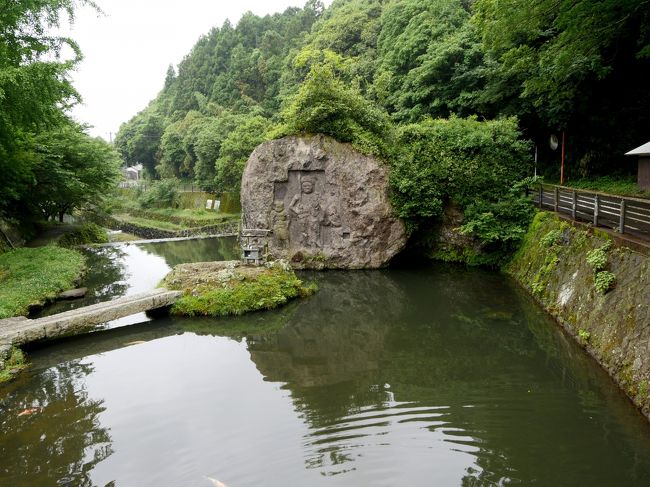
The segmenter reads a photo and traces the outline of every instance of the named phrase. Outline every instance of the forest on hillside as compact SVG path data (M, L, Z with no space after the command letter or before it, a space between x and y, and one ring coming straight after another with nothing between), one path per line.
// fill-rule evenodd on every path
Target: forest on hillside
M634 163L622 153L647 141L650 122L650 0L335 0L326 9L320 0L310 0L302 7L262 17L247 12L235 26L227 22L202 36L178 66L169 66L162 91L139 113L122 125L113 146L87 135L84 127L70 120L67 110L80 100L69 78L82 56L74 40L49 35L65 14L73 17L76 7L95 4L89 0L20 0L0 10L0 193L0 218L27 221L55 218L79 209L100 207L118 179L120 158L128 165L143 163L149 178L173 181L181 177L215 193L239 190L242 171L249 154L260 142L290 134L325 133L385 160L391 167L391 196L396 214L404 220L415 241L427 241L432 224L439 221L452 201L464 216L461 231L475 239L482 250L500 257L516 248L532 215L531 205L522 192L533 173L533 153L539 154L539 171L551 181L558 175L559 154L548 149L549 134L566 133L568 178L632 172Z
M441 118L474 116L483 121L514 116L521 136L539 148L540 168L550 179L557 175L559 154L548 149L549 135L567 133L567 170L569 177L631 172L633 165L622 153L647 141L650 124L650 3L646 0L538 0L336 0L326 9L319 0L309 0L303 8L291 8L282 13L261 17L246 13L235 27L227 22L201 37L177 68L170 65L162 92L141 112L122 126L115 142L127 164L143 163L150 176L190 178L207 190L237 190L244 162L254 147L262 141L288 131L320 131L353 141L355 128L336 126L343 112L354 120L364 109L375 133L382 124L394 129ZM311 105L318 123L299 127L292 125L300 102Z

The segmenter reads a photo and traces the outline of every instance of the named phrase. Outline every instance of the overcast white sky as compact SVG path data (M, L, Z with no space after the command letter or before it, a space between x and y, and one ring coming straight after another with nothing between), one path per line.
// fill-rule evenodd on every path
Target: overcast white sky
M85 102L72 111L77 120L94 126L90 133L108 139L117 132L119 126L145 107L162 88L168 64L177 65L202 34L206 34L213 26L221 26L227 18L235 25L246 10L261 15L284 11L289 6L303 7L305 0L96 0L104 12L105 16L98 16L94 10L87 8L78 10L75 22L68 34L78 42L85 58L72 76L74 84ZM332 0L324 0L325 5L329 5Z

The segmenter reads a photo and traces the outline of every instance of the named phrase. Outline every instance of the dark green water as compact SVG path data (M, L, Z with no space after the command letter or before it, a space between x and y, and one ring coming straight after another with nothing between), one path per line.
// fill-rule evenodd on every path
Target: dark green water
M500 274L443 267L421 269L303 274L319 282L318 294L277 311L230 319L163 319L122 328L109 329L32 351L33 368L21 381L0 388L0 486L211 486L208 476L231 486L486 486L514 484L548 486L650 486L650 427L607 377L527 296ZM19 413L37 407L31 415Z

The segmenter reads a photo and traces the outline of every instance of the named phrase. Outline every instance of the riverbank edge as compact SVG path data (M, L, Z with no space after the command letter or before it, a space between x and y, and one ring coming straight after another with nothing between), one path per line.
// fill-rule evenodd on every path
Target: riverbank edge
M12 250L0 255L0 274L3 266L8 269L9 278L0 279L0 287L8 286L8 289L2 290L3 294L10 297L12 292L11 287L16 288L18 293L24 293L27 288L30 296L24 302L16 303L12 309L12 316L2 316L2 318L10 318L24 316L34 307L42 306L55 298L60 292L74 287L81 278L86 270L86 261L82 254L74 250L52 246L36 248L23 248ZM10 343L4 343L0 341L0 383L12 380L18 372L27 366L24 356L21 351ZM51 272L51 262L66 264L57 268L55 272ZM12 269L21 273L19 280L11 279ZM29 270L23 273L20 269L24 264L20 260L29 262Z
M173 238L219 235L237 235L239 232L239 216L234 217L215 224L192 228L187 228L180 230L167 230L158 228L151 226L145 226L118 219L112 216L106 215L95 215L90 219L95 223L113 230L120 230L124 232L132 234L147 240Z
M564 220L549 212L538 212L533 220L519 250L503 270L511 276L536 299L539 304L601 365L646 417L650 421L650 362L646 360L650 352L650 257L616 243L605 231ZM609 273L614 279L610 289L596 288L597 274L594 267L600 272Z
M42 247L32 248L24 247L10 251L0 255L0 296L7 300L3 305L8 312L0 315L0 319L22 316L26 316L32 308L42 306L48 302L54 300L60 292L73 288L81 279L86 271L86 259L81 253L73 249L67 249L51 245ZM25 297L11 301L13 294Z

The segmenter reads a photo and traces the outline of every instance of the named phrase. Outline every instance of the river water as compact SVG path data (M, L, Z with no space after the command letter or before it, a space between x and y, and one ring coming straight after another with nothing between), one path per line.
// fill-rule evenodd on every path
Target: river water
M441 266L414 269L344 272L302 273L302 277L319 283L316 295L275 311L225 319L160 319L124 327L113 327L31 351L32 368L17 381L0 387L0 486L212 486L214 478L229 486L486 486L514 484L548 486L650 486L650 427L601 369L507 278L496 273ZM93 295L132 292L131 280L144 284L147 275L184 260L200 260L215 249L190 240L169 253L163 244L122 248L127 255L142 252L164 261L140 274L124 254L102 282L92 285ZM224 243L220 256L227 257L231 243Z

